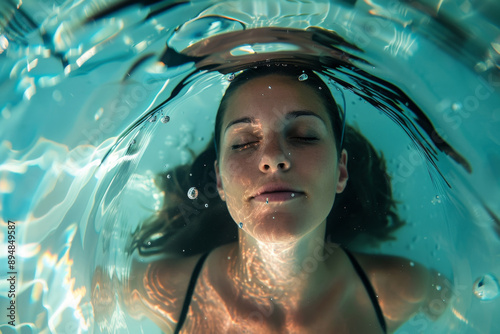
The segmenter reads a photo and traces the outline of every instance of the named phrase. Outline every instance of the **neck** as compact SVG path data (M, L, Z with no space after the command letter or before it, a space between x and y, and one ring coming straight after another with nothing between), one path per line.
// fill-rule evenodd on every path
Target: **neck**
M293 308L297 309L308 302L318 291L322 281L326 276L328 261L337 247L331 244L324 244L326 221L317 228L301 238L289 242L269 243L258 241L244 231L239 230L239 242L230 255L231 259L231 268L238 293L244 296L252 296L254 302L261 304L280 304L286 309Z

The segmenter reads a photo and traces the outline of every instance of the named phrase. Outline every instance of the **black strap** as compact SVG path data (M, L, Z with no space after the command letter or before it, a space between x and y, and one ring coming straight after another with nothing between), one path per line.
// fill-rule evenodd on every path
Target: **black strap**
M353 266L364 285L371 300L377 315L379 321L384 333L387 333L387 327L383 313L380 306L378 302L378 298L366 274L361 267L355 258L347 249L343 248L345 252L348 256Z
M189 308L190 304L196 285L197 279L202 268L205 260L209 253L209 251L201 256L196 265L193 271L187 291L183 306L174 334L178 334L180 331L186 318Z

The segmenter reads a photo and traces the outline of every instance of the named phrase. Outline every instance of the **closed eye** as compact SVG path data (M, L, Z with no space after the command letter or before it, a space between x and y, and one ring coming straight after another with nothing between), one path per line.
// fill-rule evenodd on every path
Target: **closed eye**
M315 137L292 137L293 139L297 139L301 141L311 142L312 141L316 141L319 139Z
M232 150L242 150L250 147L257 143L257 141L253 141L253 142L244 143L244 144L233 145L231 146Z

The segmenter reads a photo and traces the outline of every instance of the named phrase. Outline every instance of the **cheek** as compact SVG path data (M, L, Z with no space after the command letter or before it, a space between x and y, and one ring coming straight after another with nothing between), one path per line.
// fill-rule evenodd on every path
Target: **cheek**
M227 159L221 167L221 176L224 188L226 192L234 190L240 186L247 183L247 179L246 175L248 175L248 165L241 161L236 159Z

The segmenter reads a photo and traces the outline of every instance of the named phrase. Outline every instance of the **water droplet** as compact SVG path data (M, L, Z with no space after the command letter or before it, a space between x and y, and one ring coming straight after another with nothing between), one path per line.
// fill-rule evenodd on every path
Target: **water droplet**
M171 177L170 173L169 175L168 173L167 178L170 179Z
M134 138L132 141L131 139L130 145L134 145L136 142Z
M308 75L304 73L302 74L298 77L299 82L300 81L304 81L308 79Z
M440 285L436 285L436 289L437 291L441 291L442 287Z
M170 121L170 117L169 116L165 116L161 118L161 122L164 123L168 123Z
M414 267L415 265L415 263L411 261L410 263L409 263L411 267Z
M241 228L243 228L243 224L241 221L239 224L239 228L243 229Z
M272 87L270 86L268 86L268 89L272 89Z
M235 78L235 74L233 73L229 74L227 77L227 81L233 81Z
M268 204L268 198L266 198L266 204Z
M191 187L188 191L187 196L188 194L188 198L194 200L192 199L196 199L198 195L198 191L195 187Z
M208 208L209 205L207 204L205 204L205 208Z
M154 116L150 118L149 122L154 123L152 122L156 122L157 118L157 116L156 115L152 115Z
M192 173L190 173L189 176L192 176Z
M293 193L292 192L291 197L295 197L295 194Z
M275 219L274 215L272 218L273 219Z
M496 277L490 274L487 274L477 279L474 283L473 290L475 296L481 300L487 301L492 300L496 298L500 295L500 289L498 281Z

